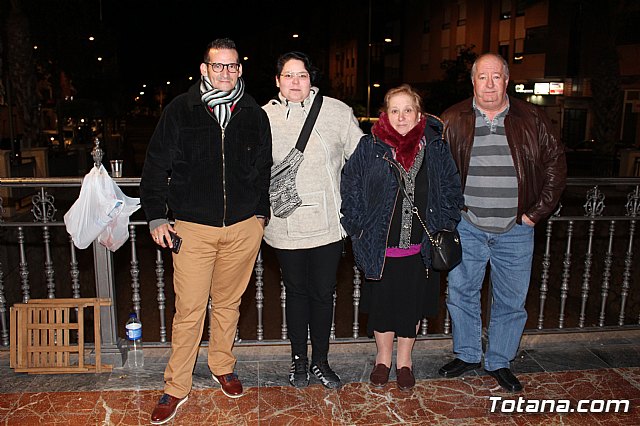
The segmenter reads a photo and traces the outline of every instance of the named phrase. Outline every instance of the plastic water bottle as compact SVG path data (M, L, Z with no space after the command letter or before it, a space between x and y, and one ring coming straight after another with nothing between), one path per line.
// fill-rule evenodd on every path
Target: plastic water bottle
M140 321L137 317L136 313L131 313L125 326L127 335L128 347L127 366L130 368L142 368L144 365L144 355L142 345L142 325Z

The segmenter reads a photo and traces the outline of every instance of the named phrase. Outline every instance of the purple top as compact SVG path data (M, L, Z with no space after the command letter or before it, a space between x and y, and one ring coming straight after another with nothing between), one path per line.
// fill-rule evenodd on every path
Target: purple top
M412 244L406 249L395 247L390 247L386 249L386 257L405 257L410 256L416 254L420 252L421 244Z

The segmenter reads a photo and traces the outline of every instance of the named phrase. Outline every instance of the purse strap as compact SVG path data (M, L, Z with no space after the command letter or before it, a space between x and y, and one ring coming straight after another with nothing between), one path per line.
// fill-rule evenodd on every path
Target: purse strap
M306 118L303 126L295 146L298 151L303 152L305 148L318 115L321 106L323 101L323 95L316 94L308 115Z

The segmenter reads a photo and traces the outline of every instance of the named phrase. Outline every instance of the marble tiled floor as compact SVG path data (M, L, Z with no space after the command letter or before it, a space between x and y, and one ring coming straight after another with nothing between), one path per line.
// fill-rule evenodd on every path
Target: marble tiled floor
M374 344L331 345L330 362L346 384L338 391L327 390L315 381L306 389L295 389L287 385L288 347L272 348L243 347L235 349L238 357L237 371L245 386L245 396L234 400L225 397L210 378L204 350L200 353L194 373L194 385L188 401L179 409L172 425L424 425L436 424L595 425L640 425L640 337L635 333L604 340L596 338L585 341L574 341L564 338L557 342L531 341L525 344L512 366L526 389L520 394L502 392L493 379L480 370L455 379L442 379L436 374L439 366L451 359L450 341L419 341L414 352L414 369L418 382L412 392L401 392L396 388L393 373L389 385L379 390L367 384L375 351ZM150 413L162 392L162 375L169 352L167 348L146 348L145 369L140 371L118 368L107 374L33 375L13 372L8 366L8 352L0 352L0 424L13 425L52 424L77 425L127 425L148 424ZM625 413L584 413L575 411L580 400L590 400L595 408L603 411L606 400L629 400L629 410ZM522 409L531 408L539 399L554 400L557 413L547 408L545 413L518 412L518 404Z

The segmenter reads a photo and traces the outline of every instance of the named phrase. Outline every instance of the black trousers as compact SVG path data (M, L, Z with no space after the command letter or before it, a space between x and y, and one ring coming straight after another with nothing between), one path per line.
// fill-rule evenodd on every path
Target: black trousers
M336 286L336 276L344 242L339 241L328 245L307 249L284 250L279 248L275 250L281 269L286 292L286 310L288 333L291 343L292 355L307 356L307 335L310 330L312 350L312 363L327 359L333 310L333 296Z

